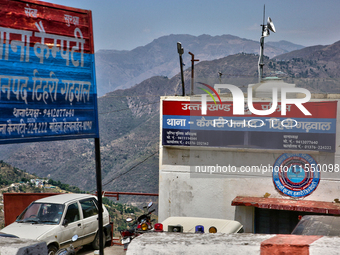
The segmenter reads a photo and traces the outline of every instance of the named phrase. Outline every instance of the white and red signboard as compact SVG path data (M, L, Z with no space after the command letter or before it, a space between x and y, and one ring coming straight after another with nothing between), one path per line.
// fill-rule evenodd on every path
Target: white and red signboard
M310 115L305 115L294 105L286 105L286 115L282 117L281 110L281 104L279 103L277 108L272 114L264 116L255 115L245 108L245 115L233 115L233 102L229 101L216 104L212 102L207 104L207 115L202 115L201 107L201 102L163 100L162 145L189 146L232 147L241 148L278 149L305 150L312 150L330 152L335 152L335 146L337 106L337 101L309 102L303 104L306 109L312 114ZM271 109L271 102L254 102L254 108L261 110Z

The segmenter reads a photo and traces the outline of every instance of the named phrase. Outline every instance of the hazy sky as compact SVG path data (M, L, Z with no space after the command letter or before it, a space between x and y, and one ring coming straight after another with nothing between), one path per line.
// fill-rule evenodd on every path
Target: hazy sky
M266 5L266 20L269 15L274 22L277 32L266 39L266 41L274 41L285 40L306 46L332 44L340 39L340 1L336 0L274 0L268 1L246 0L115 0L46 0L48 2L85 9L92 10L95 42L95 50L104 49L131 50L139 46L143 46L162 36L172 34L188 34L197 36L203 34L215 35L230 34L244 38L259 41L261 34L261 26L263 19L263 6Z

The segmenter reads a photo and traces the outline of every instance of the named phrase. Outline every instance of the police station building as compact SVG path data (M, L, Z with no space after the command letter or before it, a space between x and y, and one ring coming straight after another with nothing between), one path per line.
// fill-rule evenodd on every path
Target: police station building
M340 127L338 120L340 94L311 94L306 89L296 88L294 84L288 84L277 78L269 78L258 84L249 85L247 94L234 86L209 86L205 88L211 92L213 99L207 94L184 97L161 97L160 124L159 217L160 222L171 216L184 216L214 218L236 220L243 224L245 232L260 233L287 234L291 232L301 216L308 214L340 215L340 180L339 137Z

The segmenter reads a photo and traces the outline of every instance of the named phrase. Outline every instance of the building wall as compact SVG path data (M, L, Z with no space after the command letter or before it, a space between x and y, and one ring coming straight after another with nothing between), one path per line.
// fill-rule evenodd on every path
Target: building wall
M308 153L320 164L340 164L339 135L340 131L339 118L337 120L336 153L331 153L312 151L277 150L240 149L201 147L163 146L160 141L159 199L159 222L171 216L184 216L218 218L240 221L244 226L246 232L253 232L253 223L254 211L252 207L239 207L231 206L232 200L237 196L273 197L290 199L290 197L282 195L275 189L271 172L264 173L244 172L239 172L243 166L262 167L268 165L272 166L278 157L283 153ZM300 199L332 202L339 197L340 185L340 172L334 173L321 173L321 180L315 191L308 196ZM211 174L201 173L195 176L194 171L199 169L198 166L217 166L229 166L235 166L239 173L227 174ZM183 100L183 97L168 97L161 100ZM340 111L338 101L338 116ZM162 122L162 108L161 110L161 124ZM160 139L162 139L162 126Z

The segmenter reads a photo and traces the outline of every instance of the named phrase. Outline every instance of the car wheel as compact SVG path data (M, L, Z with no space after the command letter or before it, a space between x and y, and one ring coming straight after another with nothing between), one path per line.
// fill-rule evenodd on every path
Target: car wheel
M98 250L99 250L100 246L99 248L99 232L97 232L96 236L93 242L92 241L92 245L93 249ZM106 236L104 231L103 233L103 247L105 247L106 240Z
M58 249L57 247L53 245L49 245L48 248L48 255L55 255L57 253Z

